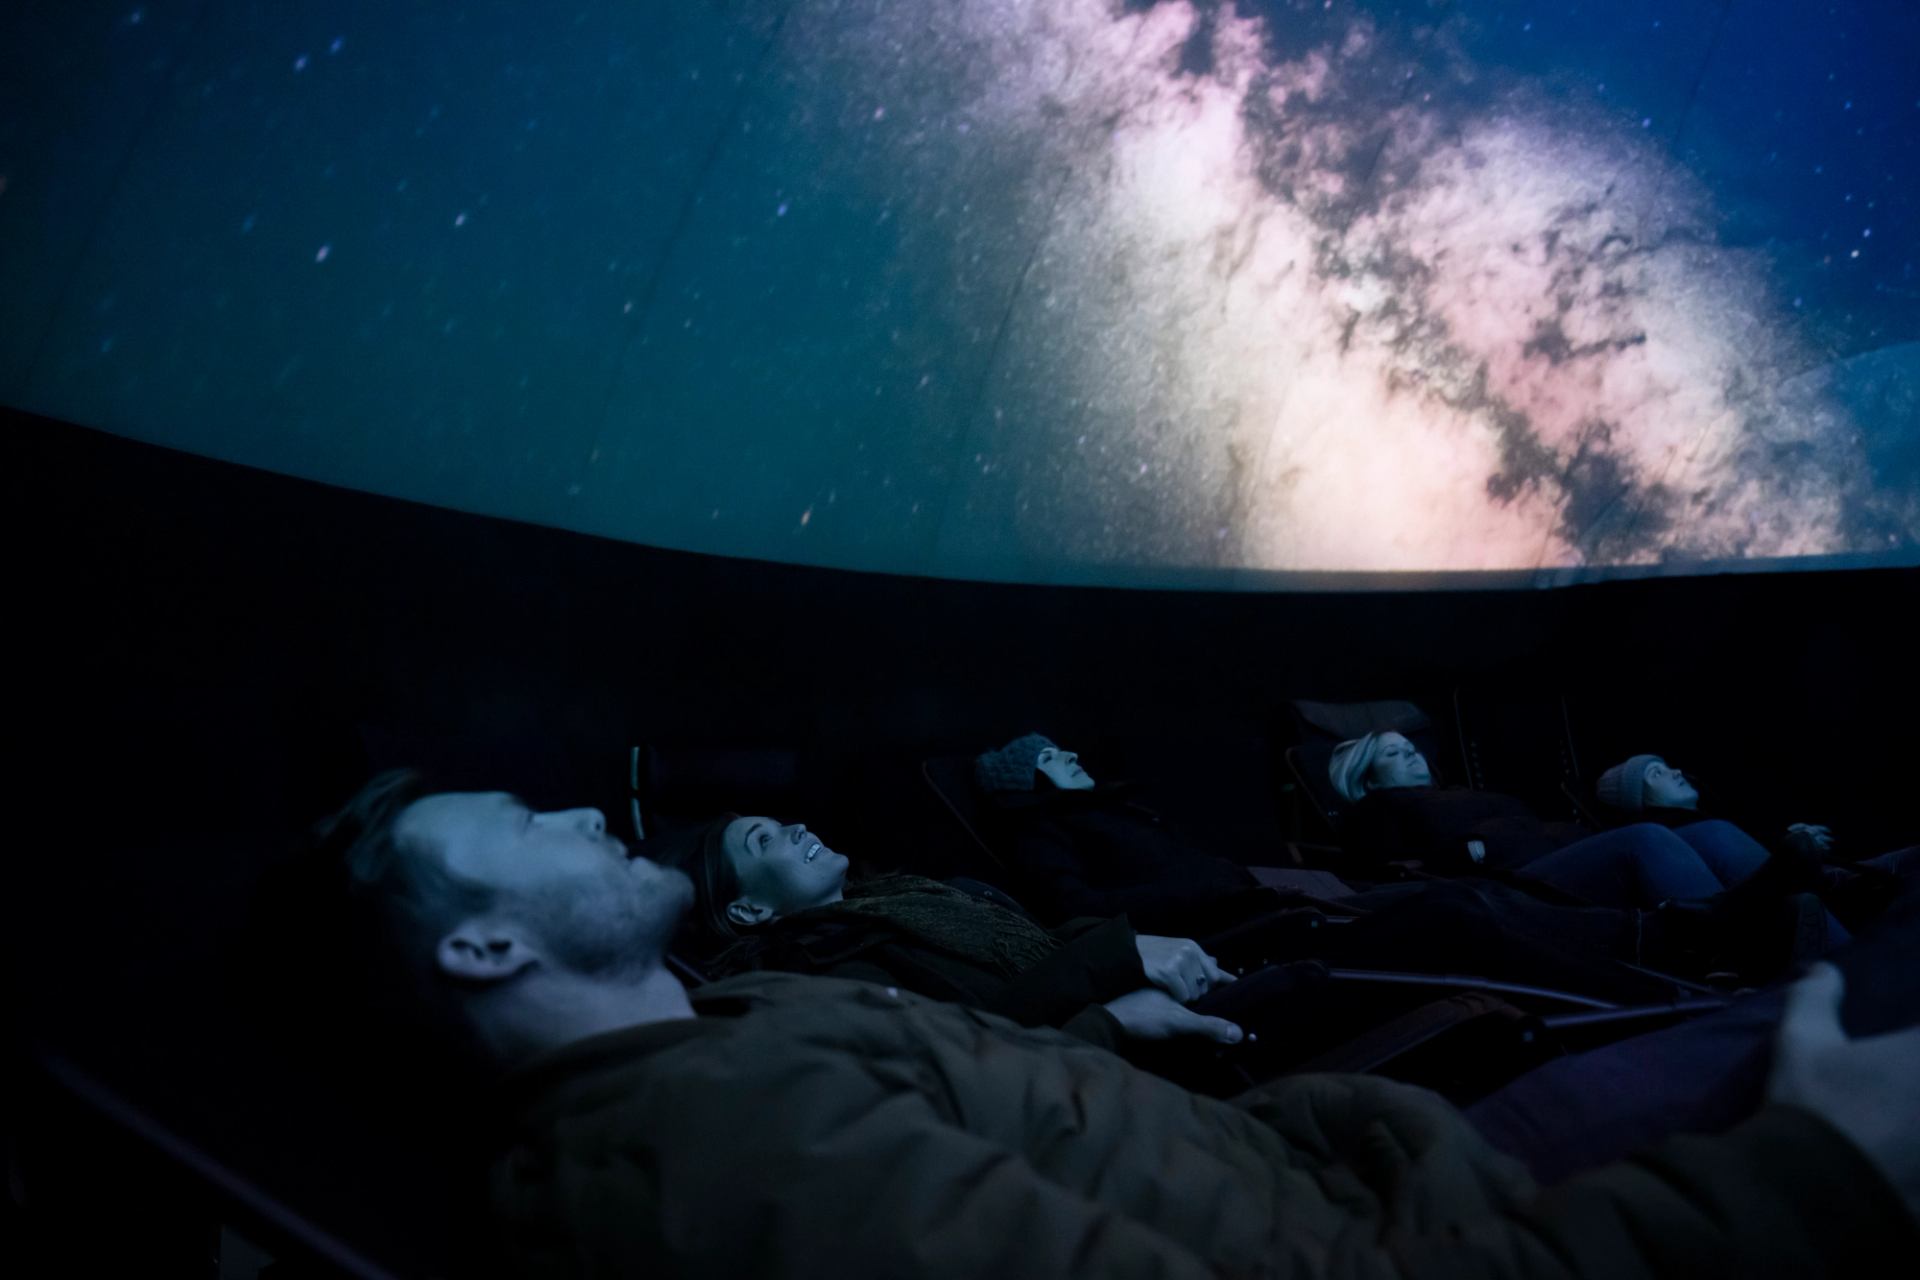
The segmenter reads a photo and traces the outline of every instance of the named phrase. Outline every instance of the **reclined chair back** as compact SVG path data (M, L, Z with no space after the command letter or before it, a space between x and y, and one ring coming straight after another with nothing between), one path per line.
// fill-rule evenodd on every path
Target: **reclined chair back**
M651 743L631 748L632 789L643 839L699 824L724 811L791 814L804 802L798 753L784 748L722 748Z
M1444 784L1440 765L1436 763L1443 743L1433 720L1415 704L1404 701L1352 703L1327 703L1299 700L1291 704L1302 740L1286 752L1285 759L1298 787L1312 799L1320 820L1334 840L1345 846L1342 820L1347 806L1334 789L1328 770L1337 743L1368 732L1396 731L1407 737L1426 756L1436 785ZM1488 872L1481 874L1523 890L1540 900L1567 905L1591 905L1583 899L1537 881L1523 881L1507 873ZM1419 878L1437 878L1410 863L1395 864L1398 875ZM1363 857L1365 850L1348 850Z
M320 1224L211 1152L169 1127L168 1123L47 1046L29 1046L30 1088L53 1090L49 1098L35 1100L59 1113L75 1106L110 1128L131 1147L157 1157L185 1201L210 1217L199 1227L238 1227L276 1258L265 1272L336 1275L354 1280L395 1280L399 1274L360 1251L354 1243ZM126 1249L143 1254L137 1265L164 1273L189 1271L189 1257L154 1257L152 1241L136 1237L113 1240L103 1254L97 1243L82 1249L93 1265L103 1265ZM125 1228L126 1213L115 1211L116 1228ZM168 1198L165 1209L178 1212L182 1201Z
M284 840L217 830L142 840L138 824L107 824L68 858L32 860L26 898L38 906L20 914L14 942L36 961L36 981L14 1015L40 1081L135 1149L159 1154L161 1160L116 1194L167 1199L179 1188L289 1264L323 1260L331 1275L461 1275L460 1168L453 1155L396 1130L368 1102L398 1107L397 1097L369 1098L322 1063L287 1050L264 1029L286 1011L260 1003L273 995L250 991L254 975L236 972L237 936L260 873ZM121 1178L119 1159L86 1148L86 1159L102 1166L103 1187ZM154 1257L150 1269L106 1274L169 1274L193 1269ZM71 1143L70 1124L52 1138Z
M1334 744L1323 739L1291 745L1284 753L1286 765L1294 784L1306 798L1324 834L1337 841L1341 838L1344 808L1343 802L1332 787L1329 770Z
M1433 720L1418 705L1406 700L1384 700L1353 702L1329 702L1295 699L1289 705L1306 735L1324 737L1336 743L1372 732L1400 731L1428 751L1438 745L1436 738L1423 742L1417 735L1433 733Z
M1439 755L1443 742L1433 720L1414 703L1401 700L1342 703L1296 700L1290 703L1298 741L1284 753L1288 769L1328 834L1339 838L1345 804L1333 787L1328 769L1335 749L1341 742L1372 732L1397 732L1407 737L1426 757L1437 785L1443 778Z
M971 847L991 866L1004 874L1012 869L983 834L981 807L974 788L972 759L964 755L931 757L921 763L921 776L941 808L964 834Z
M1569 794L1578 794L1583 788L1580 760L1575 746L1566 698L1557 692L1516 691L1463 685L1454 690L1455 722L1468 786L1518 796L1534 805L1542 815L1584 821L1581 807L1567 803Z

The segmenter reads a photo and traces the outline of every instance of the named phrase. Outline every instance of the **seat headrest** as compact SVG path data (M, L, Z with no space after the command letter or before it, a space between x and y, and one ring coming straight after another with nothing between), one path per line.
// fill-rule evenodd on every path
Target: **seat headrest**
M1412 702L1397 700L1339 703L1295 700L1292 704L1297 714L1306 725L1338 740L1357 738L1369 732L1398 732L1409 736L1432 726L1431 718Z

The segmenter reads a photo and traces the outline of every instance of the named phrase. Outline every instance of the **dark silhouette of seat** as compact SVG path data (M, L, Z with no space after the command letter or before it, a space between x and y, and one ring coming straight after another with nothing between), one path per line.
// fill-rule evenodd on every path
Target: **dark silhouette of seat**
M1522 798L1542 813L1586 823L1584 807L1568 802L1569 792L1576 794L1585 786L1566 698L1556 691L1464 684L1453 690L1455 726L1467 785L1478 791L1495 791Z
M1013 857L1000 849L990 837L974 785L971 758L963 756L936 756L922 761L921 775L941 811L949 817L981 859L1001 873L1017 890L1023 883L1022 871ZM1310 868L1310 853L1324 853L1330 850L1287 841L1276 860L1293 864L1249 869L1261 885L1338 918L1359 914L1354 907L1341 905L1340 899L1355 891L1354 887L1330 872Z
M974 789L971 757L958 755L930 757L922 761L920 770L922 778L936 799L941 810L946 813L964 835L972 848L987 864L1005 873L1014 870L983 833L982 813Z

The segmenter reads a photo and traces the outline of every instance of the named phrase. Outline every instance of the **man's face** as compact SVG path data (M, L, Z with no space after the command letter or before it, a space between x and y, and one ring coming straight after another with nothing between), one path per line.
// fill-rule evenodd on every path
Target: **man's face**
M1094 787L1095 781L1079 764L1077 753L1050 746L1039 753L1036 763L1037 770L1049 779L1056 788L1063 790L1086 790Z
M748 816L732 820L722 834L722 848L740 882L742 898L767 909L774 919L837 899L843 888L850 860L825 846L803 823L780 824L767 817Z
M1699 799L1698 791L1682 772L1670 766L1663 760L1656 759L1649 765L1644 777L1644 804L1649 807L1688 809L1697 807Z
M593 808L539 813L508 792L436 794L415 802L402 813L394 834L403 843L425 846L420 856L438 855L452 875L492 889L498 898L492 915L520 926L544 962L586 973L658 963L693 895L686 875L628 855L620 841L606 834L604 817Z
M1367 779L1370 789L1381 789L1430 786L1432 782L1430 770L1424 757L1408 739L1395 731L1381 734L1376 754Z

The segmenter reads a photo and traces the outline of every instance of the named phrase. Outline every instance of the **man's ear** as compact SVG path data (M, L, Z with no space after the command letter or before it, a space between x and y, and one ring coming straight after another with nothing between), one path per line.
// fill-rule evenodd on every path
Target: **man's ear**
M462 924L443 938L436 948L435 963L442 974L464 982L486 984L501 982L518 974L536 961L536 954L518 930L497 921L473 920Z
M773 913L770 907L741 896L727 906L726 911L727 918L735 925L747 927L757 927L772 917Z

